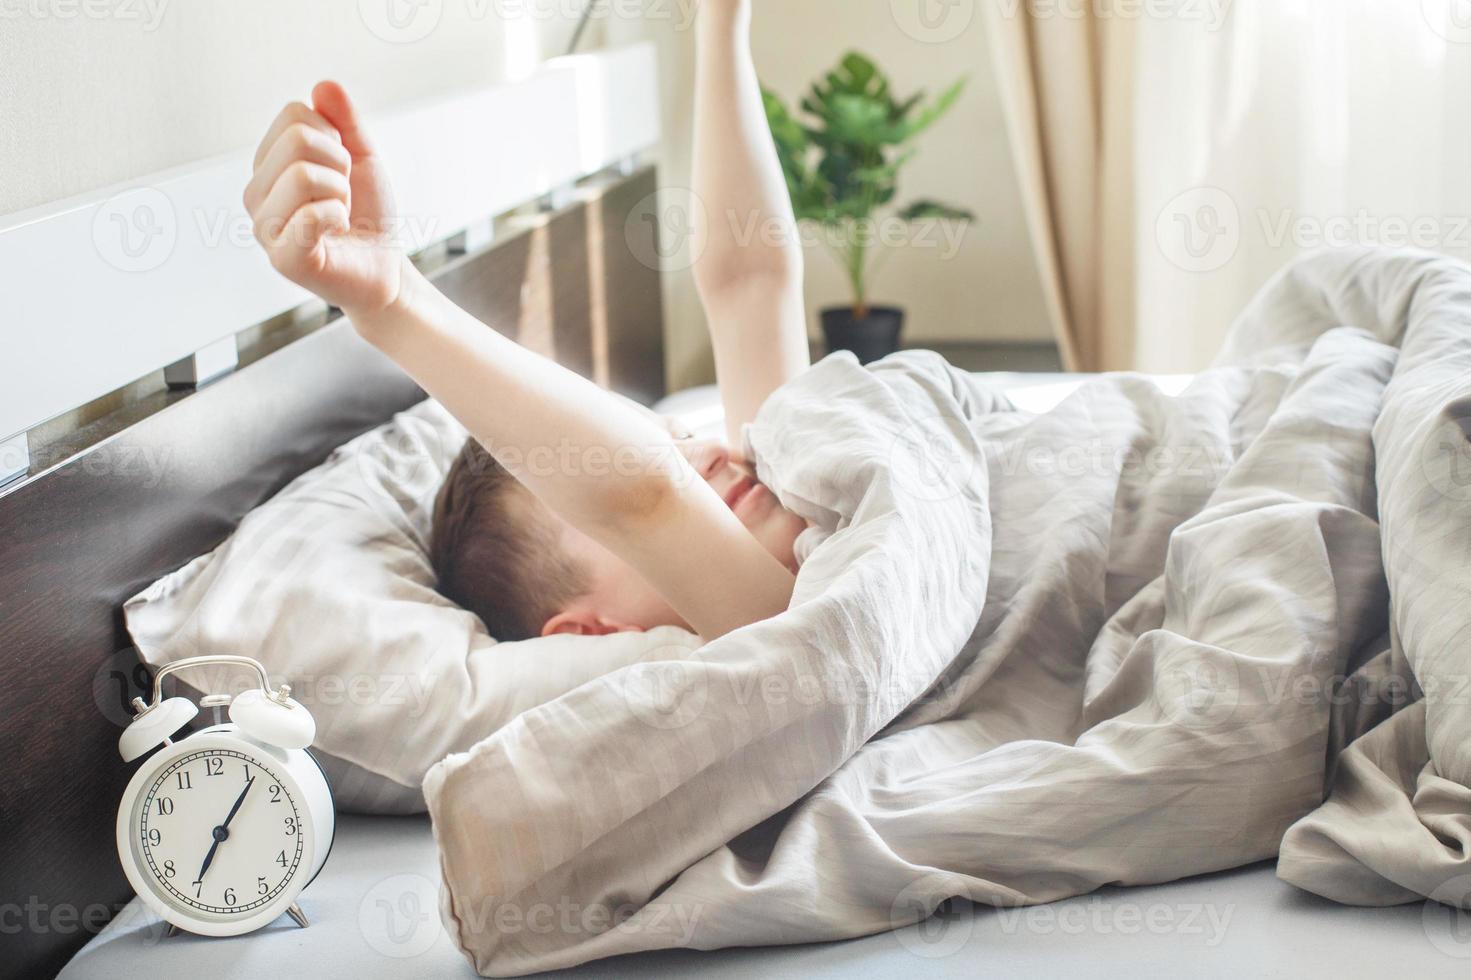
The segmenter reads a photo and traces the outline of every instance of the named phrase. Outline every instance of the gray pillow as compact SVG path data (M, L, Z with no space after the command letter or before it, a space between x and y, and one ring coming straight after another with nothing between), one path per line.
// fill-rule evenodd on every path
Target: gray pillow
M426 401L345 445L246 517L226 542L150 586L125 604L126 623L143 659L154 666L205 653L245 655L257 659L313 713L319 730L314 748L329 774L339 808L391 814L424 810L421 781L429 767L450 753L465 750L528 708L550 701L596 677L633 663L689 657L701 643L692 633L671 628L601 637L560 636L497 644L477 617L436 593L427 549L432 507L439 486L465 438L465 430L437 403ZM208 667L185 676L194 688L237 692L252 678Z

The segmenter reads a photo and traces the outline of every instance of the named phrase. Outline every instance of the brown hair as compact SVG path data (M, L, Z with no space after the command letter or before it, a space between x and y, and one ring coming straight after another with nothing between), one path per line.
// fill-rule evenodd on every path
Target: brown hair
M466 441L438 495L434 510L430 552L440 593L480 617L493 637L502 640L521 640L541 635L544 624L587 590L587 576L562 549L559 531L538 501L473 438Z

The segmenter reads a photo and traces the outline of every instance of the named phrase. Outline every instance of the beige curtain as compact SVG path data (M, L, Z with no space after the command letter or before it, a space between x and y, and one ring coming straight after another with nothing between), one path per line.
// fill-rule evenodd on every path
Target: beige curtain
M1135 211L1133 189L1135 20L1112 15L1112 0L982 0L1023 199L1047 303L1065 368L1086 371L1127 369L1133 365Z
M1132 0L979 0L985 13L1039 268L1066 365L1081 370L1133 369L1161 373L1195 372L1211 364L1234 318L1269 278L1304 252L1367 245L1429 249L1471 260L1471 10L1466 0Z
M1177 17L1140 20L1137 49L1136 205L1138 214L1136 368L1166 372L1199 370L1215 358L1230 324L1265 281L1300 255L1326 248L1369 246L1420 248L1471 260L1471 5L1462 0L1235 0L1215 23Z

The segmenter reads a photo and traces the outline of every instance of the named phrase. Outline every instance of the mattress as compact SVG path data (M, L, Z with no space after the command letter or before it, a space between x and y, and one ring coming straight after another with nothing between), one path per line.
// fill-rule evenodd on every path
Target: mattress
M642 954L584 965L561 976L636 979L654 976L846 978L1047 978L1075 976L1129 980L1254 976L1365 976L1464 977L1471 943L1448 909L1434 904L1368 909L1339 906L1299 891L1275 878L1268 864L1161 886L1110 889L1047 906L1002 911L959 903L918 926L839 943L702 952L681 950ZM252 980L275 976L321 980L475 976L442 927L437 910L438 858L427 818L342 816L330 861L299 901L312 924L303 930L285 916L255 935L218 939L181 934L165 938L163 925L135 900L81 951L60 974L61 980Z

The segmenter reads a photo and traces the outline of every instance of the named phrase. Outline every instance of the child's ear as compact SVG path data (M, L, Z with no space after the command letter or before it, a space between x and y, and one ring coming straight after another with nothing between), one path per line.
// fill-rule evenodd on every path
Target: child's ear
M618 632L636 631L643 632L641 628L633 625L612 622L586 610L568 610L555 615L544 624L541 635L544 637L559 634L586 635L606 635Z

